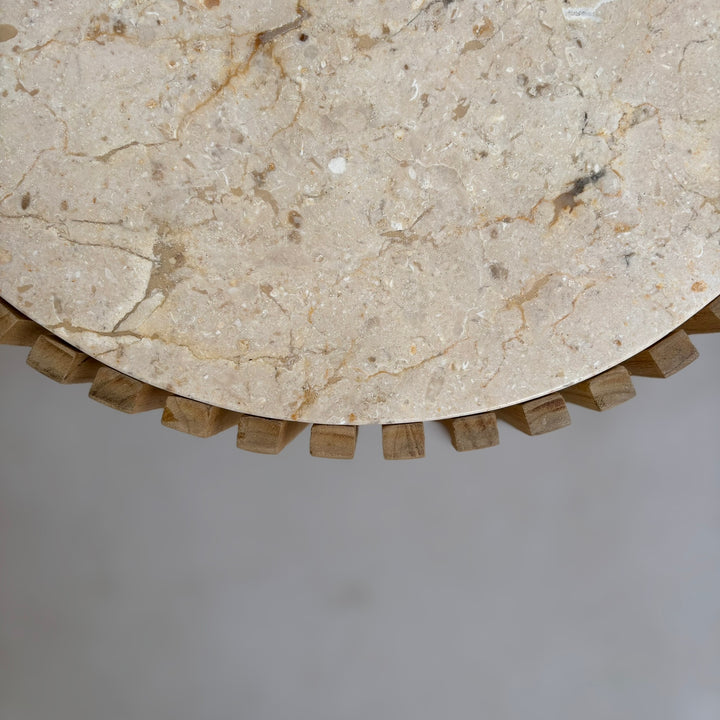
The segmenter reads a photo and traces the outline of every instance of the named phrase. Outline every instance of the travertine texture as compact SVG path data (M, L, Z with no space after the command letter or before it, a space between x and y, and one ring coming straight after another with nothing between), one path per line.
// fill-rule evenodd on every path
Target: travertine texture
M66 340L128 375L200 401L259 415L324 423L388 423L477 413L549 393L613 366L660 338L720 293L720 6L716 0L560 0L288 2L64 0L48 3L15 0L0 7L0 214L0 295Z

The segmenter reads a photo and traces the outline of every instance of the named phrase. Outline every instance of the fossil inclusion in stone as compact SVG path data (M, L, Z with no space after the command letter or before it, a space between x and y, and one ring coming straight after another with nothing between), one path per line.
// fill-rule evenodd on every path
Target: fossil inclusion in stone
M715 0L354 0L250 1L242 0L13 0L0 6L0 294L22 311L90 355L141 380L215 405L264 416L328 423L402 422L476 413L540 396L601 372L655 342L720 293L720 4Z

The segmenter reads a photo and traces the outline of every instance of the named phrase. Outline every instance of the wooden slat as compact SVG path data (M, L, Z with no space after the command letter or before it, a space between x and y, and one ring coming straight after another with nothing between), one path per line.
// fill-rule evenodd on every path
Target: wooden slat
M565 400L597 411L605 411L633 398L636 394L629 371L621 364L595 377L565 389L561 393Z
M53 336L41 335L37 339L31 349L27 359L28 365L46 376L59 383L68 384L91 382L102 365L96 360Z
M242 414L239 418L237 440L237 447L251 452L274 455L279 453L306 427L307 423L294 422Z
M689 320L681 328L688 333L709 333L720 332L720 297L718 297Z
M454 449L461 452L480 449L496 446L499 444L499 435L495 413L489 412L442 420L440 421L449 432Z
M310 454L315 457L334 459L352 459L355 453L358 430L358 426L348 425L335 425L313 424L311 428L310 439Z
M388 424L382 426L382 441L384 458L389 460L412 459L423 458L425 454L425 446L424 427L422 422L399 424Z
M166 400L161 423L167 427L198 437L207 438L215 435L237 424L240 414L190 399L171 395Z
M130 414L136 414L164 407L168 396L168 392L144 383L108 367L101 367L94 379L89 392L89 398L122 412Z
M44 328L31 320L4 301L0 299L0 344L4 345L23 346L31 347L41 335L49 333Z
M550 395L496 411L500 418L529 435L538 435L553 431L567 426L571 424L570 416L563 398L560 394L555 393Z
M634 375L650 377L666 378L681 370L698 358L699 353L684 330L677 330L646 350L640 353L631 359L623 363L628 370Z

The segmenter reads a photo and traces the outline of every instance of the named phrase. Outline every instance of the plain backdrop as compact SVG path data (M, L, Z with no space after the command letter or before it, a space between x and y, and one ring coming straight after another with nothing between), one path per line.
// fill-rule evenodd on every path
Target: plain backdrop
M572 406L572 427L533 439L503 424L499 448L456 454L439 425L427 424L427 459L389 463L382 459L379 428L362 428L355 461L314 460L309 455L307 431L278 457L257 456L236 450L232 430L205 441L162 428L159 412L130 417L93 403L85 386L57 386L26 367L24 349L0 347L0 720L429 720L471 718L534 720L718 720L720 716L720 382L720 337L695 336L701 359L668 381L636 379L638 398L603 415Z

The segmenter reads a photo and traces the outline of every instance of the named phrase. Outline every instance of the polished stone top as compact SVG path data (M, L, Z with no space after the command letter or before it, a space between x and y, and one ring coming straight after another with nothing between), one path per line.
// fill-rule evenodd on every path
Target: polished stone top
M401 422L470 414L541 396L603 371L659 339L720 293L720 4L715 0L425 0L321 0L249 2L222 0L57 0L52 3L15 0L0 9L0 294L37 321L114 368L179 394L252 414L325 423Z

